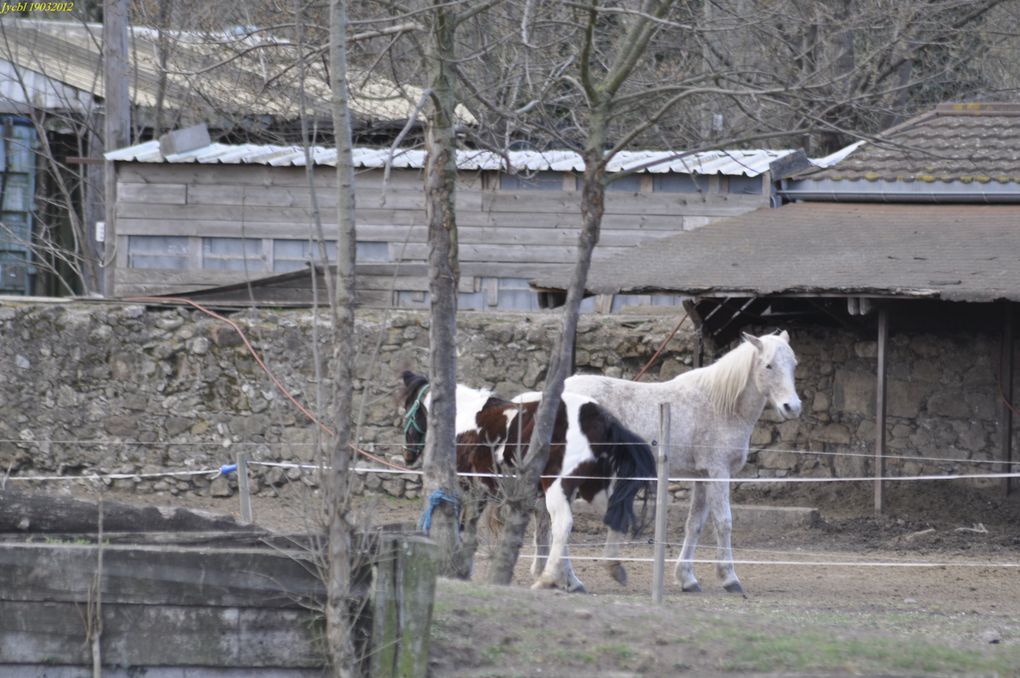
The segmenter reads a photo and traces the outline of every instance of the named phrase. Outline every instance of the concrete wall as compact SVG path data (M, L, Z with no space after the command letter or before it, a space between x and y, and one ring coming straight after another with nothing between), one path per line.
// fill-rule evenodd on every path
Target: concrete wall
M231 327L193 310L150 311L141 306L60 304L0 306L0 470L15 476L35 474L126 473L138 475L109 482L138 492L231 494L233 481L197 476L149 477L142 474L219 468L243 449L260 462L314 462L316 427L275 389ZM888 461L891 474L988 470L964 462L996 458L996 337L962 330L948 334L892 335L889 362L889 454L908 457ZM767 417L756 428L747 476L853 476L869 473L874 431L875 343L835 329L793 327L791 340L800 360L797 383L805 405L802 419L778 424ZM424 371L427 360L427 315L413 311L362 313L359 320L359 370L357 382L362 446L385 456L399 454L401 414L394 398L402 368ZM491 387L506 395L542 387L546 354L560 323L556 314L462 314L459 320L459 370L462 382ZM298 399L315 410L317 393L330 387L315 376L310 312L261 312L235 315L272 370ZM628 377L634 375L673 327L675 315L646 318L592 315L582 319L577 345L578 369ZM663 380L690 368L692 336L681 332L650 377ZM295 470L254 466L257 492L270 492L288 480L314 483L314 475ZM415 478L370 475L366 482L395 494L417 493ZM318 326L320 354L328 357L325 323ZM924 461L921 457L948 458L949 462Z

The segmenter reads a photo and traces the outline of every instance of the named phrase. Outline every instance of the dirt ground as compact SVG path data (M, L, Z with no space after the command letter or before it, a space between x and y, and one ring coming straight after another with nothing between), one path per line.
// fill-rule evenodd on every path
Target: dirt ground
M789 530L765 527L746 530L736 520L733 539L737 571L747 592L745 596L724 593L709 563L695 565L705 593L684 595L672 580L672 563L668 564L664 605L654 606L650 599L652 550L647 533L626 546L624 555L644 560L627 563L630 582L622 587L607 575L598 559L605 533L597 515L578 509L571 546L575 569L589 591L588 595L531 590L530 560L522 553L512 588L488 586L483 583L491 539L483 536L473 583L440 580L433 629L430 676L601 675L1020 675L1020 492L1006 499L999 490L977 490L960 483L927 484L923 492L892 486L886 489L886 513L877 518L872 511L872 489L833 485L828 490L774 489L767 493L737 492L740 503L818 507L822 519L817 525ZM313 529L318 497L296 482L275 496L253 497L256 522L272 529L290 532ZM416 522L422 501L372 497L359 501L359 515L375 524ZM144 500L238 514L237 499L151 497ZM675 561L682 538L683 514L671 508L667 558ZM698 558L712 559L714 549L699 550ZM714 545L714 535L706 534L701 543Z

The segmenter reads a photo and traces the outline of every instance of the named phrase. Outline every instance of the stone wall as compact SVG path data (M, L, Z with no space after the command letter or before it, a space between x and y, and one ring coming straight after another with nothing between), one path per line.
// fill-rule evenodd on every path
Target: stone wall
M138 492L231 494L233 480L209 478L213 473L171 476L146 474L215 470L243 451L260 462L315 463L317 427L275 387L231 326L193 310L148 310L140 305L78 304L9 304L0 306L0 470L13 476L128 473L107 483ZM889 454L907 457L888 461L890 474L982 470L964 461L996 458L996 337L958 331L951 334L893 334L889 359ZM857 476L872 472L868 457L873 449L875 344L842 331L823 328L792 328L792 343L799 358L798 387L805 405L802 419L779 424L767 415L754 431L747 476ZM401 413L395 398L401 369L426 370L428 315L409 311L359 315L357 401L361 446L382 456L399 456ZM542 387L546 355L560 323L557 314L462 314L459 320L458 366L461 381L509 395ZM246 311L233 316L287 390L312 411L329 411L316 403L329 392L329 382L316 374L313 334L318 336L319 354L328 358L328 325L307 312ZM669 317L587 316L581 321L577 343L577 369L627 377L636 373L670 331L677 318ZM648 378L669 379L692 365L692 335L681 332ZM315 473L292 468L252 466L256 492L271 492L285 482L315 483ZM417 496L417 477L367 474L366 482L396 495ZM921 458L948 458L949 462L926 461Z

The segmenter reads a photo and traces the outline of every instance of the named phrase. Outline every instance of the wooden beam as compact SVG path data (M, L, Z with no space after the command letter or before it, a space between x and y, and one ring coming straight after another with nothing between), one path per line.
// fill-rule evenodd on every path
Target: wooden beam
M1002 461L1006 462L1003 468L1008 472L1012 472L1012 462L1013 419L1012 405L1014 398L1013 378L1014 370L1014 342L1013 309L1011 302L1005 300L1002 304L1002 325L998 381L1000 410L999 423L999 438ZM1003 490L1005 495L1009 495L1013 485L1010 478L1003 478Z
M129 4L127 0L103 0L103 68L105 117L104 122L104 151L110 151L126 147L130 143L131 125L130 113L131 109L129 88L130 78L128 46L128 22ZM109 160L104 164L105 216L104 258L106 265L103 271L103 292L106 297L116 296L115 281L114 247L117 242L116 215L116 191L117 185L115 163Z
M877 334L878 352L877 359L876 418L875 468L874 505L876 514L881 514L883 510L883 478L885 471L886 422L886 370L888 327L888 312L885 306L879 308L878 315L878 330Z

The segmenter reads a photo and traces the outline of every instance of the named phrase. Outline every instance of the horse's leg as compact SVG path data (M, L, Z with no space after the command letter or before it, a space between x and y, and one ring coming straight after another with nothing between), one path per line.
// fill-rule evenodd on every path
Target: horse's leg
M621 585L627 585L628 580L626 571L622 563L619 559L620 555L620 545L626 534L608 528L604 554L606 559L605 566L611 577Z
M564 543L564 557L562 565L563 573L564 588L567 592L576 593L587 593L586 589L583 583L576 575L569 557L569 546Z
M574 575L568 559L567 548L567 540L572 527L572 514L569 501L562 489L561 483L557 481L547 490L545 500L551 523L551 543L545 567L538 580L533 584L532 588L554 588L564 582L568 591L584 591L583 585Z
M730 484L727 476L713 476L727 479L723 481L709 483L708 492L708 507L716 534L717 548L717 573L726 591L733 593L743 593L743 588L734 571L731 542L732 522L730 503Z
M708 504L706 500L706 483L694 482L691 492L691 504L685 527L685 533L682 549L675 568L674 579L681 584L683 592L700 592L701 588L694 574L693 567L693 560L699 537L705 523L708 512Z
M549 552L550 532L550 516L544 505L544 498L540 506L537 500L533 514L535 523L534 540L534 550L535 554L531 567L531 576L538 577L545 567Z

